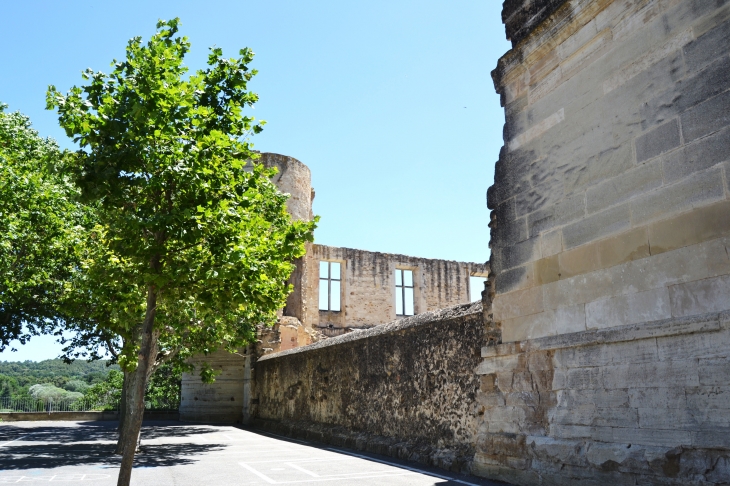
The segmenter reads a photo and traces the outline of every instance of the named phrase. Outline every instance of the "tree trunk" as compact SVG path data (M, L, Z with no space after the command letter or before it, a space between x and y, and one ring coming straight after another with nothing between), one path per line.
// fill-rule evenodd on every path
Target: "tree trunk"
M122 459L117 486L129 486L130 482L134 457L140 434L144 411L144 398L148 380L154 368L154 364L158 349L158 332L154 332L154 321L156 309L157 289L153 286L148 287L146 316L142 326L141 340L138 358L137 367L134 371L125 376L129 381L126 393L126 412L119 440L118 447L122 455Z
M119 423L118 428L119 436L116 448L114 454L117 455L123 455L124 445L126 443L126 439L124 435L125 431L124 425L128 416L127 412L129 409L127 405L127 399L130 395L128 390L132 382L131 376L136 372L136 370L132 372L123 371L123 383L122 394L120 403L119 418Z
M117 429L120 433L123 429L125 416L126 416L126 404L127 388L129 381L127 377L128 373L123 371L123 384L121 394L121 398L119 406L119 424ZM117 451L114 452L117 454L121 454L121 450L120 447L121 441L119 441L117 447Z

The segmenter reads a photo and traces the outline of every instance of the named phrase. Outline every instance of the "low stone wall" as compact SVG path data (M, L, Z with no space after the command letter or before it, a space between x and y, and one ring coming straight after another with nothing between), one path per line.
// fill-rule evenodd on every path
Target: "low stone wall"
M10 412L0 413L0 421L4 422L27 421L113 421L118 420L119 416L118 411L111 411L95 412L90 412ZM179 413L175 411L147 411L144 415L144 420L179 420Z
M730 312L701 315L542 338L487 347L481 351L484 359L477 369L481 382L478 399L480 422L473 472L479 475L521 485L553 484L568 485L603 484L628 484L695 485L730 484Z
M461 472L470 472L477 427L475 406L479 380L473 371L480 361L476 348L486 340L481 301L406 318L381 326L336 337L307 346L262 357L255 365L254 426L282 433L385 454Z

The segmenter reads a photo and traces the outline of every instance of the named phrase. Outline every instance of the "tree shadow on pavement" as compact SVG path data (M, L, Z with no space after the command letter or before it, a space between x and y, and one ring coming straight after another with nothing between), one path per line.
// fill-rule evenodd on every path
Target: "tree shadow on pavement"
M118 466L122 457L113 454L117 439L116 422L83 422L70 426L61 424L57 426L45 424L36 426L16 426L3 424L0 428L0 442L20 440L17 445L9 443L0 449L0 470L49 469L65 466L86 465L99 465ZM171 444L146 444L144 439L173 438L180 439L216 432L216 430L203 426L193 426L174 422L165 424L160 423L144 424L142 431L142 443L139 451L135 457L135 467L161 467L190 464L198 461L201 454L223 450L228 444L182 442Z

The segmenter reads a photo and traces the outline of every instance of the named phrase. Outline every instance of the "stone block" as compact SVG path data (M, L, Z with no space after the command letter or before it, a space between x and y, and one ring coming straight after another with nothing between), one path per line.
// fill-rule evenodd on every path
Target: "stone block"
M554 360L556 367L565 368L572 368L594 366L604 366L612 364L643 363L656 361L658 357L655 339L640 339L606 344L596 344L589 346L579 346L560 349L555 351Z
M615 365L602 368L603 385L607 389L642 388L655 388L657 383L670 383L674 386L687 387L699 386L700 382L697 360L674 360L655 362Z
M540 251L539 244L539 238L532 238L507 247L501 247L493 248L492 258L492 262L495 268L495 272L501 273L501 271L517 267L539 258Z
M631 215L628 202L623 204L594 214L574 223L568 225L563 228L563 243L565 248L569 249L593 241L600 239L628 228L631 223Z
M534 339L548 335L555 334L555 312L551 310L549 311L502 321L502 338L504 342L522 341L529 339Z
M575 408L556 408L551 411L551 423L570 425L580 425L606 427L638 427L639 424L637 410L632 408L623 407L614 409L601 407L602 404L598 403L594 405Z
M537 392L522 391L505 394L504 396L505 406L518 407L538 407L540 404L540 394Z
M559 280L561 276L559 261L559 255L554 255L549 257L540 259L535 262L536 281L536 285L541 285Z
M701 410L705 411L714 410L718 410L726 416L730 410L730 390L726 387L698 387L696 388L690 388L686 390L686 399L687 407L691 410Z
M720 251L725 252L725 246L718 240L711 241L632 261L619 265L543 285L545 309L552 309L562 306L576 305L632 292L640 292L687 281L696 280L716 275L718 263L722 263Z
M583 217L585 213L585 198L584 194L578 194L566 198L551 207L536 211L528 216L528 228L531 238L551 229L579 219Z
M722 276L673 285L669 287L669 294L672 316L687 316L704 313L725 311L730 309L730 275Z
M616 89L627 84L642 73L645 73L653 66L660 63L668 57L673 55L677 50L691 41L692 36L690 31L682 31L664 43L651 49L643 49L641 55L634 57L631 62L615 70L610 77L603 82L603 92L607 94Z
M723 358L699 359L698 365L699 379L699 383L704 386L725 386L730 385L730 358Z
M629 406L629 393L625 390L608 390L598 389L596 390L562 390L557 393L557 406L563 408L570 409L578 407L589 407L598 404L604 408L620 408Z
M688 109L726 90L730 82L730 57L724 56L717 59L705 69L693 76L689 76L678 82L670 89L658 92L655 96L648 99L640 108L643 128L651 126L674 117Z
M631 221L634 226L642 225L651 221L661 219L697 206L710 203L724 198L724 190L721 169L719 167L692 175L674 184L660 188L653 192L630 201L631 213Z
M635 140L636 159L638 164L652 158L669 151L681 145L678 119L674 119L653 129Z
M730 427L712 427L714 428L698 430L692 433L693 437L692 445L699 448L718 449L727 449L728 445L728 437L730 437Z
M660 360L708 358L730 356L730 332L725 331L717 332L699 333L681 337L673 336L661 337L657 338L657 351Z
M639 418L639 427L647 429L669 429L673 430L682 429L696 429L702 425L688 408L676 409L638 408Z
M603 268L600 259L600 253L597 251L598 247L598 242L593 242L564 252L559 255L559 274L561 279L569 278Z
M562 251L562 234L560 230L556 230L548 233L544 233L541 237L541 245L542 257L545 258L556 255Z
M553 390L574 389L594 389L601 388L603 384L602 375L602 369L594 367L586 368L556 369L553 378Z
M634 157L632 148L630 144L622 144L603 149L589 156L587 160L583 158L581 164L576 169L565 174L565 180L564 184L566 195L572 195L595 183L617 176L634 167L633 161Z
M653 446L676 447L684 445L688 446L692 444L693 436L691 432L682 430L662 429L645 429L614 427L592 427L590 437L601 442L616 443L638 445Z
M597 329L658 320L671 317L669 292L665 286L657 289L614 297L607 299L586 303L586 329Z
M670 183L680 180L699 171L705 170L729 159L730 135L730 126L685 146L681 149L661 157L665 180Z
M633 229L618 235L584 245L564 252L559 255L559 276L564 279L590 272L603 268L607 268L630 261L650 256L650 251L647 232L646 228L642 227Z
M664 252L702 242L725 235L730 235L730 201L723 201L718 203L697 208L685 213L651 224L648 229L651 253L655 255Z
M555 319L554 328L554 334L564 334L585 331L586 329L586 321L585 306L581 304L580 305L565 307L558 307L554 312Z
M686 143L719 130L730 125L730 91L726 91L692 108L681 115L681 123L683 138Z
M499 373L511 372L517 369L525 367L522 361L521 355L513 355L508 356L489 358L485 359L479 364L475 370L475 373L479 375L485 375Z
M666 409L683 409L687 407L687 402L685 392L686 388L682 387L652 387L648 388L633 388L628 390L629 404L632 408L651 408L663 410ZM671 383L666 384L671 386Z
M526 423L526 411L521 407L510 407L507 406L503 407L498 407L490 410L486 418L490 423L501 424L514 424L518 426ZM495 432L490 427L489 432ZM512 431L504 431L502 432L513 433Z
M596 467L602 467L606 464L622 464L632 457L638 459L637 454L637 448L632 449L623 444L604 444L593 442L589 444L585 454L587 462ZM638 454L643 455L643 451L638 450Z
M582 456L582 452L584 445L583 441L579 441L560 439L549 437L530 436L526 440L527 445L533 456L542 461L550 463L567 464L580 465L583 463Z
M516 215L519 217L526 215L540 209L551 206L559 202L563 198L564 190L562 178L555 171L552 167L542 161L537 161L530 169L533 187L516 195L515 200Z
M730 21L726 21L706 33L695 40L687 44L684 48L685 63L690 71L698 71L705 67L706 65L727 54L727 46L730 45Z
M645 193L662 185L663 178L661 160L656 160L648 163L643 164L616 177L604 181L587 189L586 194L586 203L587 213L591 214L603 210L608 207L621 203L637 195Z
M495 297L493 304L493 314L495 320L499 321L516 317L535 314L543 311L543 296L541 287L537 286L527 289L501 294Z
M502 338L504 342L522 341L557 334L585 331L585 313L584 306L578 305L549 310L531 315L519 317L502 321Z
M534 268L534 263L528 263L528 264L512 269L505 271L499 272L494 268L491 269L500 276L496 280L495 291L497 295L512 291L529 288L535 285Z
M506 247L511 246L526 240L528 238L527 227L527 218L523 217L512 221L497 221L496 226L493 228L490 241L493 247Z
M592 427L586 426L581 426L557 424L551 424L549 426L549 435L558 439L579 439L592 437Z

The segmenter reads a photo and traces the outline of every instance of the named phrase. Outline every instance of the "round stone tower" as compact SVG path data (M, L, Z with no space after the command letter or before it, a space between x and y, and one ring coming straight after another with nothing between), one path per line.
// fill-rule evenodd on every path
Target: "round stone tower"
M273 153L261 153L259 161L268 168L275 167L279 170L272 180L283 193L287 193L291 196L287 202L287 208L293 219L308 221L313 218L312 203L314 196L314 192L311 186L311 173L309 168L298 160L292 157Z

